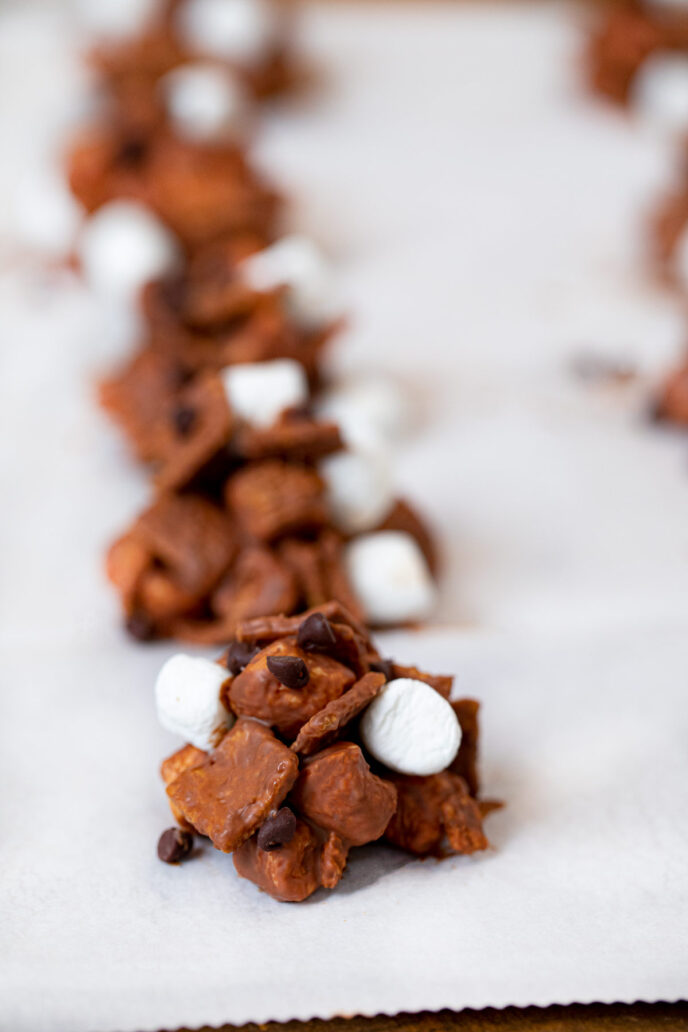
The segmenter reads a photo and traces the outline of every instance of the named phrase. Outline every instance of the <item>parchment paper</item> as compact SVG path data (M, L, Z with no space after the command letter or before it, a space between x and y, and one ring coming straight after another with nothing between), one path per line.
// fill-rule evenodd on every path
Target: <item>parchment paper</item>
M170 821L156 766L178 744L155 725L150 685L172 647L136 648L117 630L117 606L101 575L102 549L146 498L146 484L92 404L92 379L122 345L116 328L68 272L42 270L26 257L0 274L2 472L1 545L0 846L0 1028L20 1032L116 1032L349 1013L554 1002L675 999L688 993L688 759L688 476L685 440L646 426L641 413L650 380L681 344L681 322L669 299L644 282L636 240L643 208L669 170L669 142L578 97L574 60L579 38L574 13L557 6L438 6L337 6L309 11L306 38L330 75L328 87L306 107L271 116L261 157L301 190L294 221L317 231L335 253L356 319L339 355L341 366L391 369L412 388L418 414L414 434L399 455L399 477L431 513L447 543L447 571L436 631L384 636L388 654L457 675L457 691L484 699L484 792L508 802L487 824L494 848L484 857L420 863L379 847L358 850L339 889L300 906L278 905L235 876L231 859L208 848L182 868L167 868L154 857L157 835ZM3 94L26 104L24 119L12 115L17 150L3 172L6 191L20 181L27 125L46 140L59 121L48 76L73 42L64 19L41 38L42 14L22 36L25 60L1 63ZM627 388L585 388L568 372L569 359L583 345L635 359L641 378ZM3 248L20 251L15 208L6 202Z

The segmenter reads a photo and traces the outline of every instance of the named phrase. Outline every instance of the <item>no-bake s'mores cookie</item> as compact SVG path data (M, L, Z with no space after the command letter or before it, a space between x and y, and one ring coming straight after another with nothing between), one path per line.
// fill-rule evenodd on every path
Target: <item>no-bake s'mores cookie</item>
M377 475L376 459L344 451L319 460L306 461L299 441L300 460L270 457L245 463L226 476L218 498L192 490L163 492L110 549L107 564L108 575L120 594L127 627L139 639L170 637L202 643L223 643L232 637L239 621L276 612L293 613L335 598L373 626L398 625L425 619L434 607L436 592L434 576L436 565L432 537L409 503L396 497L387 475ZM307 421L304 425L309 449L316 442ZM292 433L288 423L277 425L276 434Z
M69 184L74 195L89 214L110 203L122 200L135 201L151 210L174 235L185 250L192 251L202 245L235 234L253 232L267 239L274 235L281 212L281 198L235 143L208 143L183 139L162 129L137 139L116 125L105 122L83 130L73 145L68 161Z
M221 374L230 366L288 359L299 364L305 374L310 392L318 384L324 348L336 329L340 313L327 264L311 241L297 237L285 238L268 247L259 247L254 236L204 248L197 256L183 266L148 284L143 291L143 311L146 328L145 345L102 385L101 401L125 432L134 451L145 463L160 460L159 449L169 447L161 423L177 420L179 411L189 411L188 395L197 393L196 383L204 373ZM265 405L277 380L268 370L285 367L266 366ZM301 393L293 399L301 406L306 399Z
M633 105L652 118L675 127L688 129L688 113L685 107L685 92L688 81L688 4L683 0L627 0L613 6L603 17L602 23L594 33L589 45L587 60L590 78L594 89L617 103Z
M161 859L174 863L189 856L194 835L204 836L220 851L232 854L237 872L280 901L302 901L319 888L335 888L357 846L381 840L420 856L476 853L488 847L482 817L492 806L478 802L478 703L470 698L449 702L452 678L434 675L381 658L361 624L339 604L329 603L296 617L268 617L238 624L235 639L216 663L183 655L172 657L161 670L156 686L157 711L163 726L186 739L187 744L162 763L162 774L177 827L164 832L157 849Z
M243 94L256 98L268 97L288 89L303 77L291 47L292 14L284 5L267 0L159 0L141 5L142 17L97 44L90 56L90 62L103 92L108 98L113 115L120 123L133 129L146 131L159 120L171 75L178 69L210 67L237 83ZM197 85L188 103L205 111L216 99L216 83ZM108 0L111 8L116 0Z
M169 0L151 15L150 23L135 38L104 46L95 54L94 61L102 96L96 119L74 142L67 162L71 190L89 214L116 200L136 201L154 212L187 250L236 233L254 232L268 239L274 234L282 203L278 195L247 158L245 145L253 119L250 94L270 92L286 82L286 40L283 14L266 0Z

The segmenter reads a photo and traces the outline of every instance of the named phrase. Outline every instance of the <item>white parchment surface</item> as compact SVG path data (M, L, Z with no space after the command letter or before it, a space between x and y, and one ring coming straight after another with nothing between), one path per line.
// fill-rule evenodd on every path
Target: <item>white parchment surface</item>
M550 1002L676 999L688 995L688 454L685 440L645 424L642 405L653 379L683 344L678 311L643 275L639 241L642 212L669 171L669 144L648 128L594 106L577 91L575 59L580 39L576 13L555 5L393 5L309 8L304 37L329 74L317 98L269 118L260 158L299 192L294 222L315 231L333 252L356 318L337 358L342 367L388 369L412 386L418 425L398 457L400 480L434 518L446 543L447 572L436 630L385 636L388 654L457 677L457 691L484 700L484 789L508 804L486 824L494 848L482 856L420 863L378 846L356 851L340 887L301 905L277 904L235 876L231 859L207 847L183 867L166 867L154 856L158 833L171 822L156 767L177 742L156 726L150 685L170 646L136 647L120 635L117 606L100 573L103 548L146 498L146 484L92 404L92 380L118 347L116 329L68 272L42 269L26 257L0 269L1 584L0 808L0 1028L9 1032L127 1032L265 1019ZM2 17L0 74L2 139L14 141L2 170L1 255L21 251L20 212L11 193L61 121L52 86L74 43L67 18L36 14L30 32L15 8ZM627 387L589 387L570 376L569 360L582 347L634 360L640 376Z

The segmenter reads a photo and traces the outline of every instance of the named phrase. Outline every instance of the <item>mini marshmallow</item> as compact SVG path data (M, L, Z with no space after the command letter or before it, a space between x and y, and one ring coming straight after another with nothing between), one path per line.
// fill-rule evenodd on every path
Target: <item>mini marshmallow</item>
M37 171L22 180L18 186L13 213L18 233L22 243L30 248L46 253L62 256L70 250L83 219L83 211L72 195L57 168L50 168L43 171Z
M285 410L302 406L308 401L309 391L307 379L302 365L291 359L279 359L273 361L250 363L227 367L220 374L228 403L234 414L254 426L270 427Z
M347 534L355 534L370 530L382 522L392 507L395 498L389 463L379 454L351 451L334 454L320 464L319 471L326 485L330 510L334 521L341 531Z
M254 290L265 292L281 287L287 287L289 304L294 318L305 327L319 326L336 318L341 314L341 308L336 297L330 267L317 247L307 238L294 235L284 238L245 259L241 264L241 270L246 283Z
M400 678L388 682L365 710L360 723L360 732L364 746L373 757L392 770L405 775L426 776L445 770L455 758L461 742L461 729L457 718L450 704L430 686L424 682L409 678Z
M220 699L220 689L229 676L228 671L217 664L202 658L196 658L183 654L177 654L169 659L160 670L155 687L155 695L158 719L164 728L182 737L196 747L205 751L214 748L225 730L235 721Z
M247 101L245 92L238 80L223 69L211 64L196 63L179 67L162 78L160 86L171 123L180 136L191 141L209 141L238 137L246 127Z
M103 296L119 301L132 301L145 283L173 268L179 256L176 240L160 221L143 205L128 201L112 201L101 208L85 223L79 242L78 249L84 275L90 287Z
M633 105L647 121L669 130L680 132L688 130L688 56L684 55L657 54L649 57L639 70L633 85Z
M140 32L152 18L158 6L158 0L77 0L77 15L90 33L104 36L125 37L132 36Z
M387 377L375 376L363 376L338 383L324 395L319 402L317 411L320 418L328 419L337 423L347 444L352 447L365 447L375 442L382 446L388 446L403 435L409 421L409 407L408 400L400 386Z
M275 42L276 28L274 14L267 0L183 0L177 12L176 29L183 42L194 51L221 59L246 64L260 59Z
M436 589L425 559L415 539L405 532L388 530L369 533L355 538L346 546L345 561L349 580L356 596L363 607L367 622L376 625L394 624L423 619L428 616L436 601Z

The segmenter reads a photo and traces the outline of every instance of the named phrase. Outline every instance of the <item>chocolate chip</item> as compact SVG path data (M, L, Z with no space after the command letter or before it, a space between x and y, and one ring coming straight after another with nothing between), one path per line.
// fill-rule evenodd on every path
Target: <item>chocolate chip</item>
M306 651L326 652L336 645L336 636L328 619L321 613L311 613L299 627L297 640L298 646Z
M308 668L303 660L296 656L287 656L279 655L267 657L267 669L286 687L293 690L302 689L309 683L310 676Z
M136 166L141 164L146 154L147 146L145 139L133 137L124 142L120 148L116 160L123 165L132 166Z
M235 676L239 674L259 651L257 647L241 642L233 642L229 647L226 656L226 666L230 673Z
M189 855L193 846L193 835L189 832L177 827L170 827L160 837L157 847L158 858L166 863L178 863Z
M178 405L173 412L172 418L174 426L179 436L186 437L192 429L196 421L197 414L194 408L186 405Z
M268 818L260 828L257 835L257 843L259 848L265 851L271 851L289 843L295 834L297 821L294 813L287 807L282 807L272 816Z
M139 641L151 641L155 636L155 627L151 620L143 613L133 613L127 620L125 626L128 633L134 638Z
M392 659L379 659L370 663L371 671L381 673L384 675L387 682L392 680L395 678L394 663Z

